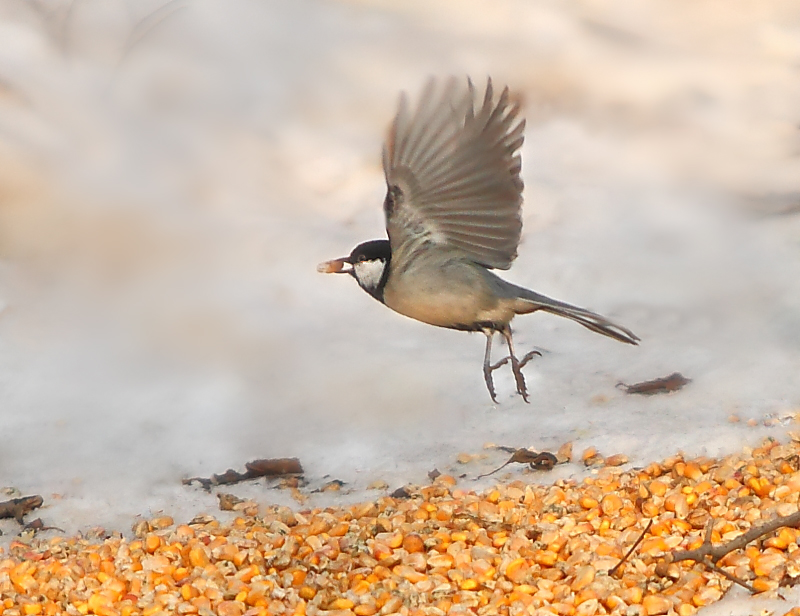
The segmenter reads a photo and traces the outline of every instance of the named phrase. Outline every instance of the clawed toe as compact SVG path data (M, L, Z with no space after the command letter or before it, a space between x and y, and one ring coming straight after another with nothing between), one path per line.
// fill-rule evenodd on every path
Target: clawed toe
M528 394L525 379L521 369L535 356L541 354L537 351L532 351L528 353L520 360L515 356L514 351L511 331L508 327L501 332L507 344L511 361L512 372L515 379L516 389L526 403L529 402Z
M512 357L512 371L513 371L517 388L517 392L522 396L525 402L529 402L527 389L522 369L534 356L542 356L540 352L534 350L529 352L520 360Z
M529 403L527 389L524 377L521 370L523 364L515 357L511 357L512 372L515 379L516 389L526 403Z
M540 351L532 350L525 355L519 363L519 369L523 368L533 357L537 356L541 357L542 355Z
M493 382L492 372L504 365L509 361L510 357L507 357L492 365L485 363L484 366L484 376L487 387L493 402L497 403L497 400Z
M511 357L505 357L505 358L499 361L493 365L489 367L489 371L490 373L508 363L508 361L512 359Z

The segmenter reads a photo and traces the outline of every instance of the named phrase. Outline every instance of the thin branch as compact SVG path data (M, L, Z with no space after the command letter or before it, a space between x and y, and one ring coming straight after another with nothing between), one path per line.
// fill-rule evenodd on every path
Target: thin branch
M609 576L614 576L635 550L642 541L647 533L650 529L653 523L653 518L651 518L645 528L637 539L628 551L622 558L619 563L612 568L608 573Z
M731 552L743 548L750 542L770 534L780 528L800 526L800 511L787 516L779 516L762 525L752 528L745 533L726 543L714 546L711 541L714 523L714 519L709 519L705 531L704 540L700 547L693 550L678 551L666 555L664 562L668 563L690 560L694 561L723 576L732 582L741 586L753 594L757 593L756 589L750 584L717 566L717 562Z
M795 527L800 526L800 511L788 516L779 516L764 524L753 528L729 542L714 547L710 540L710 532L706 528L706 537L702 545L696 549L671 553L671 563L685 560L693 560L701 563L708 558L715 563L732 551L743 548L749 543L759 538L769 534L782 527ZM709 524L713 525L713 520L709 520Z
M703 545L711 545L713 533L714 521L712 517L707 520L705 531Z
M755 588L749 584L714 564L710 560L705 560L702 564L713 571L723 576L732 582L741 586L747 590L752 594L758 594Z

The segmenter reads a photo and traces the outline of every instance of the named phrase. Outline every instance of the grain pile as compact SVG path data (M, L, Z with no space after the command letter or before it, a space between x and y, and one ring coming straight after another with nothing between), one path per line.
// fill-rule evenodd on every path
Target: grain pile
M714 520L712 542L726 542L773 517L798 511L800 446L769 441L757 448L719 460L671 458L638 471L606 467L581 482L560 481L550 486L528 485L519 480L478 494L459 487L451 476L441 476L430 486L411 490L410 499L383 498L355 506L294 512L287 508L272 508L263 515L237 518L227 527L207 516L178 526L166 515L138 525L139 536L130 540L116 535L99 543L77 538L36 539L29 545L16 541L0 559L0 615L77 614L160 616L166 614L357 616L389 615L442 616L446 614L591 616L598 613L643 616L669 613L687 616L720 598L732 582L693 561L665 563L662 557L673 550L700 547L709 517ZM723 558L718 565L762 592L800 582L800 530L786 527ZM608 574L652 521L652 525L638 548L613 576Z

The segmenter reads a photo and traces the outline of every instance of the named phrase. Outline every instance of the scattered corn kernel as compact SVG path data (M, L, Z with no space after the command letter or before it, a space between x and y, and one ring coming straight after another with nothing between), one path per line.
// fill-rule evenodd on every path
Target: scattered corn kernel
M34 538L29 544L14 540L0 558L0 614L57 615L66 603L75 609L70 613L103 616L156 616L164 613L268 616L272 614L303 616L312 608L336 616L373 616L400 613L409 616L473 612L504 616L528 613L574 616L609 614L693 616L697 609L719 600L731 581L697 563L661 560L672 551L701 547L707 521L713 520L712 542L727 542L776 515L789 515L797 511L800 475L789 462L800 454L800 443L780 444L772 441L721 460L672 458L631 472L612 467L625 456L612 456L585 481L561 480L554 485L526 485L522 481L496 486L482 494L455 488L455 478L440 475L431 486L410 489L413 498L380 497L376 501L342 508L314 509L299 513L277 506L258 518L246 512L226 526L207 516L178 526L169 515L136 522L136 538L129 540L115 535L98 544L81 538ZM759 593L777 588L782 579L800 575L799 529L784 528L725 557L717 563L732 574L747 579ZM655 520L645 537L615 576L606 575L644 530L650 518ZM598 452L588 450L583 459L598 461Z

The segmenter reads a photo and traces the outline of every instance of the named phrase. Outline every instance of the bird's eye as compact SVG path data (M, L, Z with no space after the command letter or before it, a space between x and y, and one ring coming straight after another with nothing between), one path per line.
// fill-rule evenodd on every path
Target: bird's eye
M357 259L357 262L362 263L366 261L367 260L366 256L362 254L363 255L359 255Z

